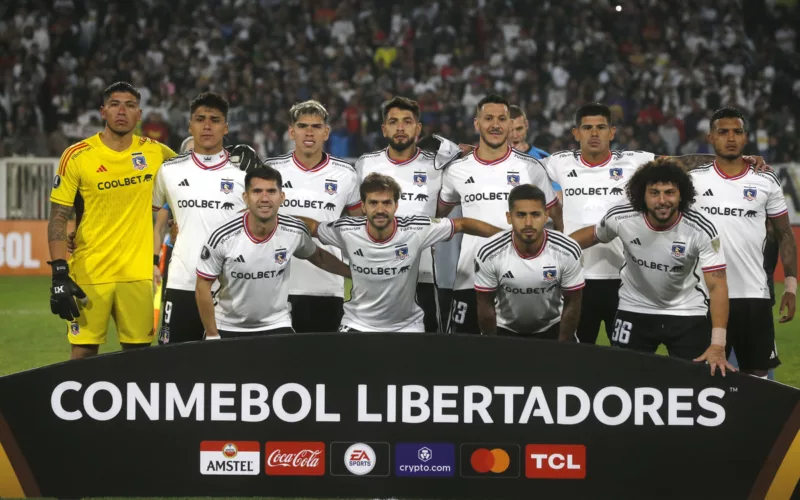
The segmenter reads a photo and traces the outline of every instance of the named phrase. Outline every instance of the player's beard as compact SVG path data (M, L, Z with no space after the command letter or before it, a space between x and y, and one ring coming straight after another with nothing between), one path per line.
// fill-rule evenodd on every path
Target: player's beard
M483 142L493 149L497 149L508 143L509 135L507 134L501 139L496 139L487 132L485 133L481 132L481 138Z
M416 139L410 137L404 142L398 142L394 140L394 139L390 137L386 137L389 146L396 151L401 152L406 150L411 147L416 145Z
M677 207L675 206L670 207L666 217L663 218L658 215L657 211L659 207L656 207L656 209L647 209L651 217L660 224L665 224L674 216L677 211ZM667 208L666 206L661 208Z
M530 245L534 244L541 233L539 231L533 230L532 234L527 234L522 231L525 229L530 229L528 228L522 228L524 229L519 231L515 230L515 237L522 243L526 245Z
M382 214L375 214L371 217L369 221L371 226L378 230L382 230L390 226L392 222L392 217L389 216L389 214L385 214L381 213ZM378 222L375 219L379 216L383 216L385 218Z

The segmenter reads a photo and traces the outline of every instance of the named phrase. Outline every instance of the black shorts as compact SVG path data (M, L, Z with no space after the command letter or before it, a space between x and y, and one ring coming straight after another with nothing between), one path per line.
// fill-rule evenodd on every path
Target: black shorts
M512 331L501 327L497 327L497 336L509 336L523 338L527 338L551 340L559 340L560 322L539 333L526 333L524 334L516 333Z
M691 361L703 354L710 344L711 336L711 322L707 316L681 316L644 314L618 310L616 317L611 341L613 346L632 349L645 352L655 353L660 344L664 344L667 348L670 356L686 359Z
M439 315L435 285L431 283L418 283L416 289L416 303L420 306L424 313L424 324L425 332L431 333L435 333L439 331Z
M730 355L731 348L735 353L740 369L747 371L772 369L780 365L775 344L775 333L771 299L731 298L727 330L727 354Z
M278 328L247 332L237 331L218 330L221 339L234 338L254 337L263 335L283 333L295 333L292 327L280 327Z
M198 309L194 291L187 291L167 288L165 292L164 306L162 310L163 318L161 329L159 335L159 344L170 344L203 340L205 329L202 323Z
M291 306L292 325L295 332L300 333L324 333L337 331L343 315L343 299L338 297L324 296L289 295L288 300Z
M578 338L581 343L596 343L601 321L605 323L605 330L609 340L611 340L618 304L618 291L621 283L620 279L586 279L582 294L581 313L577 333Z
M481 334L478 323L477 310L477 297L475 289L465 289L463 290L454 290L451 305L451 311L449 326L449 333Z

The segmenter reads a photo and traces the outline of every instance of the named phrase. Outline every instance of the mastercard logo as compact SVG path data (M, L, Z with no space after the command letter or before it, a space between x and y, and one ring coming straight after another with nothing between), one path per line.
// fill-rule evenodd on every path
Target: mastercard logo
M504 450L500 448L495 448L490 450L486 448L478 448L471 454L470 463L473 469L479 473L487 473L491 472L497 474L503 473L509 468L511 460L509 454Z

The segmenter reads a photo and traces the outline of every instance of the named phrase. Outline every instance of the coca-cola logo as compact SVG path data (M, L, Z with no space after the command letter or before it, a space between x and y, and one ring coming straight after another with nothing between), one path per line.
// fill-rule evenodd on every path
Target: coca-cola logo
M269 475L316 475L321 476L325 474L325 444L321 442L267 442L265 452L265 473Z
M319 457L322 453L322 450L315 450L305 449L295 453L283 453L280 449L276 449L267 457L267 466L288 467L304 467L313 468L319 466Z

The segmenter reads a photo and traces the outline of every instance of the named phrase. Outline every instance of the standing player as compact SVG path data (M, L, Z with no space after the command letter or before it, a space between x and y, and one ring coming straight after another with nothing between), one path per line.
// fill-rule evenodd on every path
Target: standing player
M513 148L537 159L542 160L550 154L528 143L529 124L525 113L520 106L514 105L509 106L510 125L509 142Z
M478 321L483 335L518 335L575 342L581 307L581 290L584 286L580 247L574 240L560 233L546 229L546 199L542 190L530 184L514 187L509 196L507 218L513 229L497 234L478 250L475 261Z
M689 208L694 201L696 192L691 179L678 162L671 159L658 159L645 164L632 176L627 187L629 203L612 207L596 226L583 228L570 235L584 248L619 238L625 249L625 264L621 272L622 285L619 292L619 307L615 320L612 345L653 353L661 343L667 346L670 356L710 363L712 376L718 367L725 376L725 369L734 369L726 360L725 349L728 312L728 290L725 271L726 267L719 236L713 224L699 212ZM705 286L696 272L697 267L703 270Z
M435 153L422 150L416 145L422 126L419 120L420 109L417 102L403 97L395 97L383 105L383 123L381 127L388 144L386 149L361 156L356 163L356 170L361 181L373 172L391 177L400 185L401 194L397 211L398 216L435 216L437 199L441 186L442 171L435 166ZM416 290L417 301L424 312L425 332L436 332L440 330L431 248L425 250L421 256L419 280Z
M558 231L563 228L557 199L543 165L534 158L511 148L508 142L510 122L508 101L496 95L487 95L478 104L474 126L480 137L479 147L464 157L452 163L445 171L437 209L437 216L446 216L455 205L461 204L464 216L480 220L504 228L509 227L505 217L509 193L513 187L523 184L534 184L544 191L547 199L547 207ZM479 333L476 308L476 293L474 287L474 260L477 250L485 241L480 237L468 234L463 239L460 252L451 310L450 329L452 333Z
M714 224L720 234L727 259L730 305L727 351L734 349L740 370L766 379L769 370L780 364L776 350L772 306L764 265L763 247L767 236L766 221L770 221L779 246L779 252L786 274L786 289L781 301L780 312L787 308L787 314L780 319L781 323L792 320L795 312L797 273L797 255L796 246L780 181L772 172L758 173L742 159L742 152L747 142L747 125L743 114L735 108L723 108L712 114L708 139L715 149L715 162L690 172L699 195L696 204Z
M159 339L161 344L203 340L204 327L199 314L195 297L197 261L204 242L212 229L229 220L246 207L243 197L245 173L230 161L228 152L223 147L223 139L228 131L227 118L229 103L217 93L202 93L191 102L189 130L194 140L194 148L164 163L157 177L153 195L153 207L157 210L167 202L180 229L180 235L175 242L169 265L169 281L166 286L164 313ZM158 245L160 235L156 235L154 245Z
M48 238L53 276L50 301L51 311L69 322L68 339L72 345L71 358L75 359L96 355L100 344L105 344L109 320L113 315L123 349L149 345L153 339L153 280L158 268L153 265L152 252L153 224L150 210L145 208L151 204L153 180L163 161L176 155L171 149L153 140L134 135L133 130L141 116L139 92L129 83L117 82L105 89L101 114L106 123L103 131L68 148L62 155L51 193L51 213L48 228ZM67 223L78 195L83 209L75 239L76 247L68 266L66 259L67 249ZM75 298L85 299L85 306L79 311Z
M356 171L352 165L341 159L333 157L323 151L323 147L329 136L328 113L319 102L312 100L296 104L289 110L292 124L289 129L290 137L295 141L295 152L283 156L267 159L264 163L280 171L283 181L282 191L286 194L281 213L326 221L338 219L342 214L361 215L361 207L358 195L358 181ZM343 312L344 292L344 281L341 277L326 273L306 262L296 260L289 271L289 301L291 305L293 327L297 333L337 331ZM325 248L337 257L341 257L339 250L334 248Z
M339 331L384 332L424 332L424 313L415 300L417 280L421 256L426 249L437 242L450 238L457 232L488 237L500 231L498 227L473 219L434 219L425 216L395 217L401 193L400 185L388 176L372 173L360 185L360 194L366 217L349 217L323 224L311 219L301 217L313 235L317 235L322 242L341 248L349 258L353 282L351 298L344 306L344 315Z
M248 210L212 231L205 245L201 245L200 257L197 263L196 299L206 334L206 339L242 337L263 334L293 332L292 321L288 306L288 284L285 272L295 257L306 260L325 271L349 277L350 272L347 266L331 254L315 245L305 225L298 219L277 213L285 197L281 189L282 181L280 173L273 168L266 167L252 170L245 178L245 190L243 197ZM216 296L212 296L212 285L218 278L221 284ZM214 298L217 302L215 311Z
M627 182L638 168L656 157L653 153L638 151L611 151L610 146L616 131L611 121L611 111L605 104L589 103L579 108L576 113L573 135L580 145L580 150L558 152L547 158L546 169L551 179L560 185L562 194L564 229L568 234L584 227L594 226L611 207L624 201ZM602 244L584 251L584 269L586 284L583 295L581 318L578 329L578 337L581 342L595 343L602 320L609 339L612 335L614 319L618 304L618 292L620 285L620 269L624 262L622 251L622 242L614 240L607 244ZM713 155L684 155L676 158L688 169L695 168L711 160ZM763 165L763 159L755 157L747 160Z

